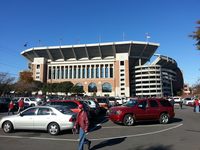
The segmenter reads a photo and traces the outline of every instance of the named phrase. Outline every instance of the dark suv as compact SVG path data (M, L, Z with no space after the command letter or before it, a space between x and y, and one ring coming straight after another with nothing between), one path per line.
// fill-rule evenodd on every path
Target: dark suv
M168 100L162 99L156 99L151 98L149 99L134 99L129 101L121 106L111 107L108 112L109 119L114 122L118 123L122 123L127 126L135 125L133 124L137 121L154 120L158 120L161 124L165 124L169 123L170 119L171 119L175 116L174 109L174 108Z

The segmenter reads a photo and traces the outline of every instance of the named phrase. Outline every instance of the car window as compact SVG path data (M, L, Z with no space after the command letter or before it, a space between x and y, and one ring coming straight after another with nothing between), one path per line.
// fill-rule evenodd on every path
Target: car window
M66 106L61 107L59 106L57 106L53 107L59 111L64 114L69 114L73 112Z
M128 102L123 104L123 106L132 107L138 104L138 101L136 100L132 100L128 101Z
M150 107L158 107L158 105L157 101L153 100L151 100L149 101Z
M71 109L77 108L79 106L74 102L66 102L65 105L69 107Z
M166 107L171 106L171 103L169 101L165 100L161 100L160 103L162 106Z
M30 115L28 116L32 115L36 115L36 112L37 108L31 108L27 110L22 113L23 117L24 116Z
M142 108L144 108L148 107L147 101L145 99L144 101L140 101L138 105L142 106Z
M48 108L39 108L37 115L50 115L52 112L52 110Z

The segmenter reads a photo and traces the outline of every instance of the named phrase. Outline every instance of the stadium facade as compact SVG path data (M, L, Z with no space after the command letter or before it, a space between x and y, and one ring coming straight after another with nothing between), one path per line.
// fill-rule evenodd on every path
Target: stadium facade
M176 61L168 57L159 55L155 61L148 65L145 63L149 62L160 44L156 43L135 41L124 41L120 42L99 43L91 44L67 45L39 47L30 48L20 53L30 61L30 68L33 74L33 79L38 81L50 83L58 83L66 81L70 81L75 85L82 87L86 95L93 95L95 91L98 96L110 95L108 96L124 96L128 97L133 96L171 96L174 90L179 90L183 85L183 78L179 68L178 67ZM174 88L175 84L178 88Z

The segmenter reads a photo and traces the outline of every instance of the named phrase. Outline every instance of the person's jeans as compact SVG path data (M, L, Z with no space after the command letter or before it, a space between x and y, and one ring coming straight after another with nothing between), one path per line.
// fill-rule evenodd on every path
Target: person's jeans
M84 146L84 144L88 144L89 142L90 141L86 138L86 134L84 130L80 127L79 132L79 146L78 150L83 150Z
M199 106L195 106L197 107L195 108L197 113L199 113Z

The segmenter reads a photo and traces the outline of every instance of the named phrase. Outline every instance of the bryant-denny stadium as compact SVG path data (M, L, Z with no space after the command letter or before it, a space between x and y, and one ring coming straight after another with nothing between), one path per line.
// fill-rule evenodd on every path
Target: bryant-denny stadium
M171 96L173 92L182 89L183 85L183 76L175 60L166 56L156 55L156 58L153 62L149 63L150 60L159 46L158 43L131 41L124 41L120 42L113 42L89 44L67 45L40 47L32 47L20 53L30 61L34 80L51 83L57 83L65 81L70 81L74 84L83 88L86 95L93 95L95 91L97 96L102 96L106 95L113 96L124 96L128 97L137 96L145 97L154 96L160 97L165 96Z

